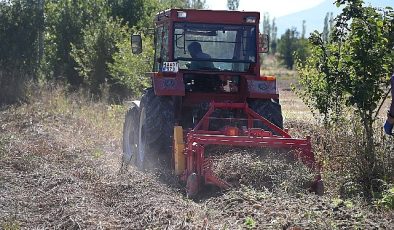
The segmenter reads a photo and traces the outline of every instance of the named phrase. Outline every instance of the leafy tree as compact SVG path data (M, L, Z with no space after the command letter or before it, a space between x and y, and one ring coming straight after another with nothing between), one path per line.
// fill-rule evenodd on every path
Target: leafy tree
M271 53L274 54L276 53L277 47L277 31L276 20L274 17L272 21L271 32Z
M301 39L305 39L306 31L306 22L304 19L302 22L302 26Z
M161 0L160 3L161 6L167 6L164 8L181 8L198 9L202 9L206 8L206 0Z
M296 61L304 63L306 62L310 55L310 45L307 39L305 38L299 38L296 43L296 46L295 51L293 55L293 57Z
M187 7L189 8L198 9L202 9L206 8L206 1L204 0L189 0L187 1L188 3Z
M143 38L143 51L141 54L137 55L132 54L130 43L130 38L126 39L117 43L118 51L113 56L113 62L107 63L109 70L114 82L114 84L126 87L131 93L130 95L138 96L142 93L144 89L148 87L150 83L150 79L145 76L145 73L150 71L153 64L153 53L152 38L145 36Z
M333 26L333 13L331 12L332 13L327 12L324 20L323 37L322 37L324 42L327 42L329 38L329 36Z
M45 70L52 73L51 78L64 80L74 86L79 86L83 81L76 70L77 64L70 54L71 52L71 44L77 47L81 47L83 40L83 29L92 22L99 21L100 17L109 13L109 9L105 0L93 1L76 0L72 1L64 0L48 0L45 6L46 18L46 22L45 53L46 61Z
M159 6L160 4L162 10L173 8L188 8L188 0L160 0L159 2Z
M281 55L281 58L288 69L292 69L294 64L294 53L297 49L298 44L298 34L297 30L294 28L292 29L287 29L285 33L285 34L282 35L278 45L278 50Z
M0 104L7 103L13 103L24 98L24 86L27 81L36 77L38 68L38 55L37 36L42 27L42 15L39 9L37 0L12 0L10 1L0 1L0 88Z
M324 34L316 32L310 37L312 48L311 56L306 63L298 66L301 86L304 86L300 92L303 97L304 102L324 115L326 125L336 121L340 117L345 106L355 112L363 127L363 134L359 137L364 139L364 147L359 157L365 162L360 169L362 183L369 189L374 178L379 177L379 169L376 165L376 152L374 140L375 133L373 127L373 123L377 116L379 103L384 97L389 75L393 69L394 62L393 47L394 14L391 9L379 10L372 7L364 7L361 0L336 0L337 5L345 4L343 11L335 20L335 26L328 41L324 41Z
M263 31L261 31L265 34L271 35L269 34L271 34L271 30L270 19L269 13L264 13L263 16Z
M112 56L117 52L116 44L121 41L125 40L129 36L126 28L121 26L120 21L111 19L102 18L100 22L93 22L83 30L83 43L79 48L72 44L72 50L71 55L77 63L76 69L84 79L85 84L89 86L91 92L95 94L100 94L100 88L104 83L108 83L111 86L114 82L109 73L107 66L107 64L112 62L113 60Z
M239 6L239 0L227 0L227 8L230 10L237 10Z
M135 26L140 20L140 18L144 17L144 7L143 0L108 0L109 7L111 8L111 12L110 15L115 18L120 18L130 27Z
M309 47L307 39L300 37L300 35L296 28L291 28L293 29L287 29L285 33L281 37L281 38L278 42L278 51L280 54L279 58L280 57L283 61L285 65L288 69L293 69L293 67L295 63L296 56L298 57L298 61L303 62L308 58L309 54Z

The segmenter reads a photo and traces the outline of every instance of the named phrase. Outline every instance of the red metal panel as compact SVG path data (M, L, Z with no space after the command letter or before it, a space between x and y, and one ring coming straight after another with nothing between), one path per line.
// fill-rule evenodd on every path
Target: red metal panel
M247 85L249 98L268 98L279 99L279 94L277 93L276 82L277 81L273 81L253 80L247 80Z
M170 77L160 76L154 75L157 73L150 73L149 75L151 76L153 85L154 87L155 94L159 96L184 96L185 94L185 86L183 81L183 77L180 75L175 76L177 77Z
M258 12L253 12L231 11L219 11L205 10L183 9L171 9L168 17L174 21L181 22L185 21L188 22L207 23L212 22L224 24L236 24L255 25L259 25L260 13ZM255 23L246 23L245 20L246 17L255 17L256 19ZM187 14L186 18L178 18L177 11L183 11Z
M200 103L205 102L215 101L222 102L227 101L240 102L245 100L244 98L243 100L242 95L241 95L234 93L191 93L187 92L184 97L183 102L184 106L193 106Z

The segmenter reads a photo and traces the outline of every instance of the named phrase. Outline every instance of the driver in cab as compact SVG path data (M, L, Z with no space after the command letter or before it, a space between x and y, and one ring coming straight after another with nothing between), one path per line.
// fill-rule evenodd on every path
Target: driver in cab
M210 55L203 52L201 46L201 44L197 42L193 42L189 44L187 48L192 58L196 60L191 61L190 65L188 67L189 69L194 70L209 69L213 69L215 68L214 64L210 61L203 60L205 59L211 59L211 57ZM197 60L199 59L202 59L202 61Z

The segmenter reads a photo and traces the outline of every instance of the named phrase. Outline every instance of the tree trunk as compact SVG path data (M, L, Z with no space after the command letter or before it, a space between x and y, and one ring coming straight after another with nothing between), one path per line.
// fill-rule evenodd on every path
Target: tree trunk
M372 195L374 190L373 187L373 179L377 178L375 164L376 166L376 157L374 137L373 122L373 115L372 117L373 112L372 110L362 111L362 121L364 130L365 146L364 156L363 163L364 166L362 174L363 174L361 179L363 180L365 188L369 191L370 195Z

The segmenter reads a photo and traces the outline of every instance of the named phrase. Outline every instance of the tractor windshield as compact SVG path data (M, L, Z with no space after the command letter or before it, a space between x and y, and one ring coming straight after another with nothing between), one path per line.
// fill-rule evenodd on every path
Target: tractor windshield
M180 69L203 70L214 70L225 71L244 72L248 71L251 64L256 62L256 26L234 25L207 24L197 23L176 23L174 26L174 60L178 61Z

